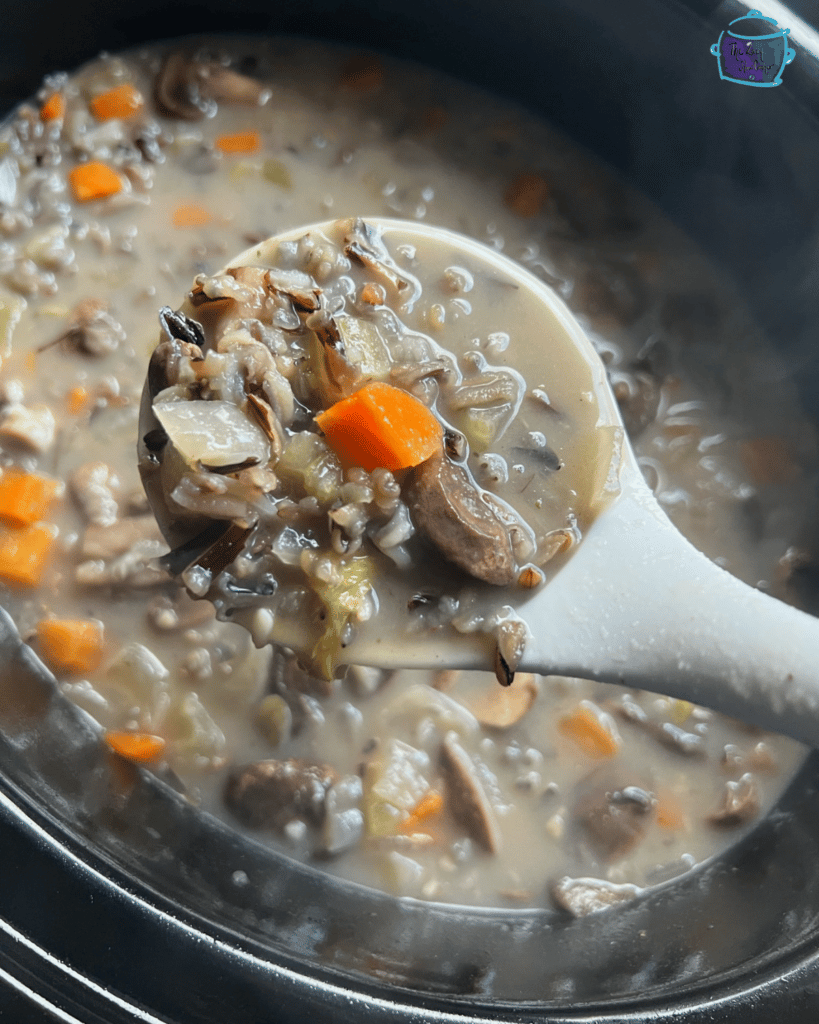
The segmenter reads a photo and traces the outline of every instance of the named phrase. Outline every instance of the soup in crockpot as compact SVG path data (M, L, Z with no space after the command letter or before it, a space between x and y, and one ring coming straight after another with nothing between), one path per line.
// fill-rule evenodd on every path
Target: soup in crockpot
M786 596L816 469L815 444L732 289L672 226L608 172L543 123L515 107L425 70L319 44L282 40L207 40L102 58L74 74L53 76L0 130L0 579L4 604L65 695L99 722L100 740L127 759L176 776L188 799L256 838L329 871L405 896L486 905L556 905L575 915L600 910L681 873L728 845L774 801L803 755L802 747L680 701L573 679L519 675L504 689L491 673L380 672L355 665L336 679L337 644L352 622L342 592L352 593L354 614L377 615L372 575L440 541L400 482L413 466L366 465L332 436L349 396L326 371L319 322L294 340L306 317L290 297L255 316L254 281L219 273L232 255L300 224L337 219L364 250L374 244L359 216L399 217L452 228L508 254L556 289L579 317L604 360L642 468L665 511L694 543L738 576ZM383 365L373 377L419 402L437 388L445 421L435 441L468 455L469 483L491 497L508 528L502 586L539 585L543 565L581 537L596 484L581 484L563 448L559 386L540 375L536 343L482 317L465 268L451 266L423 282L410 334L444 365L432 379L414 373L419 355L385 311L384 281L360 279L339 329L348 347ZM146 501L137 469L140 394L159 335L171 341L199 315L216 341L204 384L198 361L161 361L153 397L159 432L143 442L169 474L178 506L234 522L263 506L272 526L264 565L237 543L211 564L170 555ZM467 577L497 571L443 551L460 583L418 588L406 610L418 629L435 631L467 615ZM343 239L294 242L284 270L325 284L348 276ZM313 630L310 664L266 645L260 595ZM216 453L209 421L180 426L180 406L216 396L235 410L249 401L256 419L221 426L231 443ZM388 253L396 273L413 274L410 251ZM457 323L466 342L455 352L440 340ZM158 458L171 439L176 459ZM314 414L336 417L315 430Z

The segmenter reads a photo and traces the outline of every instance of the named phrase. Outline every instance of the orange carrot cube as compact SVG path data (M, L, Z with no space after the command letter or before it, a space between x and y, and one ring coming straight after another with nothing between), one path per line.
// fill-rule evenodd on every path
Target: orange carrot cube
M109 747L119 755L131 761L142 764L157 760L163 752L165 747L165 740L161 737L145 733L132 733L120 731L110 731L105 733L105 739Z
M18 527L29 526L42 520L58 489L57 481L41 476L10 470L0 478L0 521Z
M331 447L345 465L361 467L369 471L381 467L395 471L419 465L442 448L443 427L434 414L418 399L401 389L379 381L372 381L316 416L316 420Z
M83 202L105 198L121 191L123 187L122 180L114 170L105 164L95 161L72 168L68 175L69 182L75 197L78 201Z
M93 98L89 105L92 112L97 119L104 120L118 118L123 119L135 115L144 105L144 101L140 92L131 83L123 83Z
M39 523L29 527L0 529L0 579L12 585L27 586L34 586L39 583L50 551L56 536L56 529L43 523Z
M258 151L261 147L261 137L257 131L246 131L218 136L215 141L216 147L224 153L250 153Z
M44 102L40 110L40 118L43 122L47 122L61 118L65 115L66 103L62 94L55 92Z
M100 623L94 620L70 620L48 619L40 622L37 627L37 635L39 648L48 666L55 672L77 675L85 675L94 671L101 663L103 651L103 629Z

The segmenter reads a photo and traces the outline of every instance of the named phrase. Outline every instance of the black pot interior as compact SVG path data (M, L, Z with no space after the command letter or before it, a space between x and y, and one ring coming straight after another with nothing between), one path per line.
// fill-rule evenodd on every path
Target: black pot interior
M706 1020L702 1007L715 998L754 1021L750 988L776 993L809 964L819 936L819 758L813 756L776 810L729 856L616 912L573 922L548 912L479 912L391 899L291 864L193 811L164 784L124 770L105 756L88 721L57 697L52 680L17 642L6 622L1 646L11 665L2 683L2 821L18 830L5 855L14 857L17 883L0 898L3 919L19 923L34 944L82 970L127 1003L146 1003L161 1019L198 1021L273 1019L420 1020L420 1011L458 1011L500 1019L566 1019L594 1013L596 1019ZM0 95L7 105L33 91L44 72L72 67L100 51L193 32L288 32L347 41L425 62L514 98L543 113L641 187L736 277L755 315L781 352L813 418L819 420L819 356L812 338L819 311L815 238L819 205L819 96L811 55L799 54L780 89L747 89L720 81L709 47L741 7L640 0L624 5L548 0L462 0L457 4L314 0L309 4L158 3L46 2L4 6L3 65L8 72ZM84 1004L113 1013L105 995L86 995ZM65 1002L68 984L58 971L52 984ZM78 940L77 914L95 921Z

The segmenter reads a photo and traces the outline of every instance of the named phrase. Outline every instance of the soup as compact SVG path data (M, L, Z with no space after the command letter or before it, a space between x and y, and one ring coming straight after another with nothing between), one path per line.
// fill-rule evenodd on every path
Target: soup
M331 871L401 895L466 903L537 906L552 901L576 915L603 908L684 871L723 848L770 806L802 756L802 748L681 702L571 679L520 677L503 692L491 674L380 673L354 666L343 679L305 671L288 652L254 647L247 632L171 582L161 563L168 551L140 489L136 460L140 392L159 333L158 311L210 282L232 254L297 224L373 213L435 223L471 235L517 259L566 298L604 358L641 465L661 503L690 540L748 582L783 589L815 473L814 443L799 421L781 418L794 399L750 371L763 350L730 287L655 211L549 128L523 112L425 71L315 44L208 40L185 49L150 48L53 78L2 129L0 169L4 350L0 418L4 498L0 561L4 597L22 634L56 674L61 691L99 722L101 739L127 759L175 773L189 800L253 835ZM500 434L480 454L486 490L532 475L532 466L501 450ZM457 616L457 594L440 592L411 609L421 630ZM352 466L340 466L334 479L361 503L390 499ZM424 309L427 332L466 312L456 287ZM514 342L476 324L474 353L493 366ZM525 401L546 417L553 396L533 371L525 373ZM307 607L296 593L288 598L294 619ZM566 518L549 523L543 534L567 529ZM728 364L713 365L716 338ZM203 581L193 572L185 581L194 594Z

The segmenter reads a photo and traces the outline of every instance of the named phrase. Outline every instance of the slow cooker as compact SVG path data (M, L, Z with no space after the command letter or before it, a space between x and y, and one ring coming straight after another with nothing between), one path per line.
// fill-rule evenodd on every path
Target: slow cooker
M615 912L571 921L547 911L471 910L400 900L331 879L265 851L184 804L164 782L112 761L81 714L63 701L4 615L0 619L0 862L0 1012L13 1021L163 1022L167 1024L343 1022L580 1021L697 1024L713 1021L807 1021L819 1012L819 761L813 754L775 810L729 854ZM34 91L43 74L139 42L206 31L295 33L346 41L424 62L509 96L542 113L640 187L737 279L759 324L786 358L810 416L819 421L819 259L819 6L769 2L753 13L753 25L774 24L794 57L768 89L748 89L721 77L711 48L750 11L740 2L637 0L610 6L590 0L461 0L455 4L315 0L310 4L182 2L170 8L153 0L109 6L86 0L33 2L4 7L4 108Z

